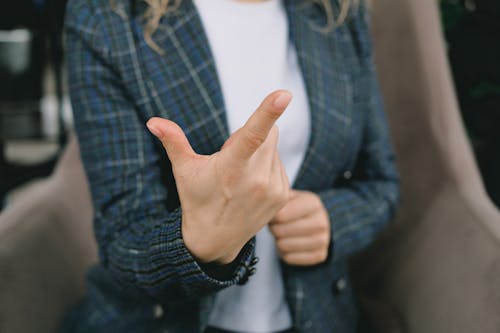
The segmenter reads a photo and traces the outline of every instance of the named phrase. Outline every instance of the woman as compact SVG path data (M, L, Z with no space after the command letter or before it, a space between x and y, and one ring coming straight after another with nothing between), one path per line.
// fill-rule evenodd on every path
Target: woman
M186 332L355 332L358 310L347 275L347 256L366 247L389 220L398 197L397 174L373 69L365 9L343 1L342 7L336 1L226 0L139 1L77 0L69 2L66 25L70 90L82 156L91 187L95 211L95 229L100 251L100 263L89 272L89 295L65 321L65 331ZM334 29L332 22L346 21Z

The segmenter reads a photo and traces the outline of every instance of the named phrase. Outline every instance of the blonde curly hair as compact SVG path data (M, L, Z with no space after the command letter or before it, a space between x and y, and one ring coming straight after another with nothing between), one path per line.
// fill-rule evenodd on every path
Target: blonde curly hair
M154 49L159 52L163 52L152 39L152 36L156 30L162 17L168 13L176 10L179 6L182 0L144 0L148 6L145 16L146 22L144 30L144 36L147 43ZM331 5L330 0L309 0L322 6L327 16L327 21L326 25L322 27L318 27L319 30L324 31L330 31L343 22L344 22L348 15L350 7L358 5L360 0L340 0L341 4L340 11L335 19L333 10ZM297 0L288 0L292 2Z

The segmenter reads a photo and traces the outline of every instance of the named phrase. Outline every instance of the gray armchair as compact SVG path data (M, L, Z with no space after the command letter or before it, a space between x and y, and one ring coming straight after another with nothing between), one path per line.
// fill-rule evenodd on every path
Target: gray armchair
M92 232L92 209L89 191L79 156L78 144L73 137L52 176L36 185L12 205L0 214L0 332L11 333L37 333L53 332L66 308L84 295L85 289L85 272L89 265L97 260L96 246Z
M445 52L445 45L440 29L436 0L373 0L374 13L373 30L378 71L395 144L402 181L402 202L395 221L378 243L354 261L353 273L357 281L359 293L380 332L441 333L445 332L464 333L500 333L500 213L487 197L461 121Z

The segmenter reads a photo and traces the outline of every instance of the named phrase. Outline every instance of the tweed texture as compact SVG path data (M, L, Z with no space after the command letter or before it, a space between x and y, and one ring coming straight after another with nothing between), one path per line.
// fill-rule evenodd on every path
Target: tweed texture
M89 294L68 316L62 330L84 332L105 332L115 328L127 332L147 331L152 332L201 332L205 326L213 294L246 278L254 253L254 239L246 245L231 279L218 281L203 271L184 245L181 232L181 210L169 161L161 145L146 129L145 123L152 115L167 118L182 126L193 147L199 154L211 154L220 148L229 135L224 105L213 57L199 17L191 0L183 0L179 9L163 18L153 38L163 52L155 52L143 41L142 3L118 2L118 8L111 9L108 0L70 0L67 8L66 31L67 58L71 99L83 162L90 184L95 212L94 227L99 246L100 263L89 273ZM327 262L318 266L300 269L283 265L283 275L295 328L300 332L355 332L357 317L356 302L348 279L347 260L349 255L366 247L389 220L398 198L398 178L372 62L370 41L365 10L361 8L354 13L347 23L326 34L319 30L325 19L322 9L310 2L284 0L290 25L290 38L295 43L311 109L311 139L294 188L318 193L329 213L332 223L332 252Z

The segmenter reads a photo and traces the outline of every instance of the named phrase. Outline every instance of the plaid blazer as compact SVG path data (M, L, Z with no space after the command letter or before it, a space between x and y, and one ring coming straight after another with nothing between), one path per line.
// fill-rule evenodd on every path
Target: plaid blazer
M94 227L99 246L100 263L89 272L88 296L66 318L63 330L75 332L106 332L119 329L123 332L169 332L180 333L201 332L205 326L215 292L230 285L244 282L253 263L254 241L250 241L243 249L231 279L219 280L208 274L193 258L184 245L181 233L181 210L168 158L160 144L144 126L151 116L170 118L182 127L195 150L201 154L211 154L220 148L228 136L224 105L213 57L199 17L191 0L183 0L176 11L168 12L152 37L162 51L158 52L147 45L143 37L145 1L117 1L117 7L111 10L109 0L70 0L67 8L66 37L69 86L82 157L91 188L95 213ZM347 270L348 255L367 247L390 218L398 198L398 176L375 76L365 10L360 7L346 23L330 33L320 31L326 20L322 8L310 1L285 0L291 39L295 44L310 103L312 130L305 158L293 187L318 193L331 218L332 242L331 253L326 263L312 267L299 268L283 265L283 278L295 328L302 333L355 332L358 313ZM338 8L337 0L332 0L334 8Z

